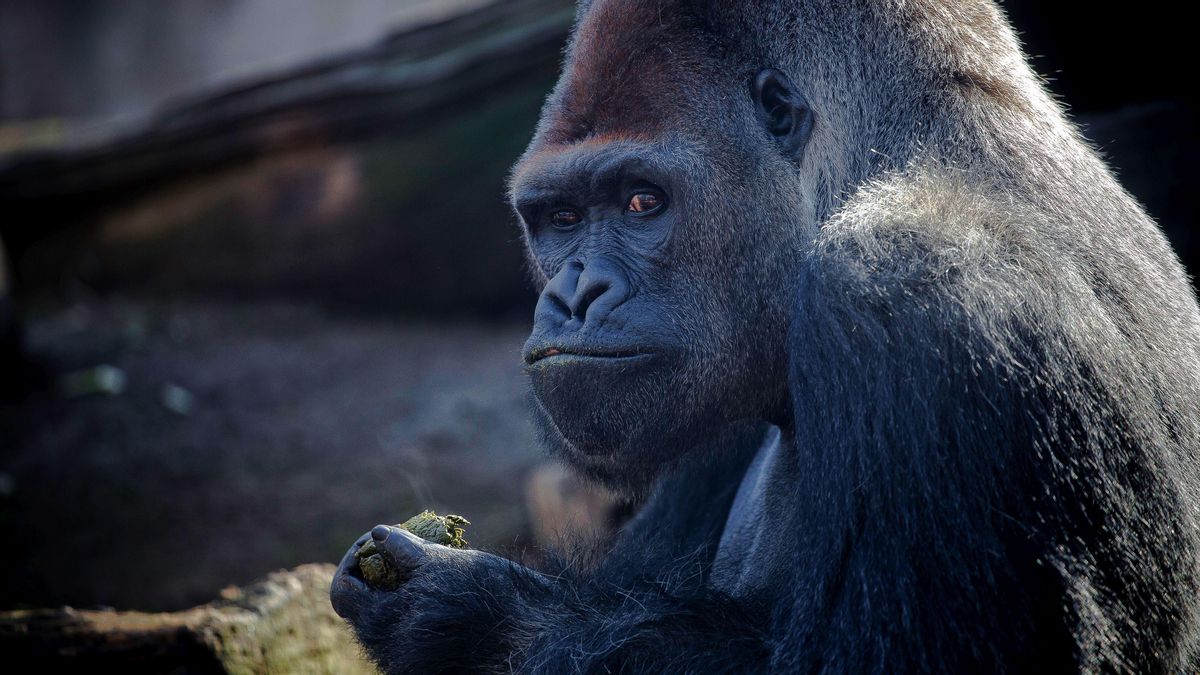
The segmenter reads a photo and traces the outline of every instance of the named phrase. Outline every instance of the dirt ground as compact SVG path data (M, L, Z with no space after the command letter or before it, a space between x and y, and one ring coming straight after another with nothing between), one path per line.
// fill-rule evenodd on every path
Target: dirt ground
M318 309L286 305L172 304L109 301L82 305L37 319L28 326L29 351L51 371L51 385L19 401L0 404L0 608L65 604L151 610L179 609L210 600L224 585L249 582L272 570L308 562L337 560L355 537L378 522L397 522L425 507L464 514L474 522L467 537L482 548L519 545L528 528L523 491L527 473L543 459L533 440L518 356L525 326L415 324L333 315ZM65 375L104 364L114 366L125 381L120 393L64 393Z

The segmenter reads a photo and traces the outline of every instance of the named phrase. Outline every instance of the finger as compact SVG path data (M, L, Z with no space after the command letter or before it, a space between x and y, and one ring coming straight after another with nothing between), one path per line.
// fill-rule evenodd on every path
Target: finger
M330 589L330 601L333 608L340 617L352 622L357 620L360 609L364 604L369 594L370 590L362 580L339 571L334 577Z
M358 538L350 547L339 563L337 574L348 573L355 577L360 575L356 553L361 546L371 539L371 533L368 532Z
M378 525L372 530L371 535L385 561L400 570L412 570L426 562L429 556L427 549L428 544L424 540L409 532L400 528L383 525Z

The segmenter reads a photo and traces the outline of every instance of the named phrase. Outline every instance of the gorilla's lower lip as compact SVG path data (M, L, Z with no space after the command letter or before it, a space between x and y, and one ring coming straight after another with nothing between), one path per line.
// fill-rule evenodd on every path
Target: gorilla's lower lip
M631 361L651 357L650 353L639 351L608 351L576 350L564 348L549 347L535 351L526 356L527 364L532 365L550 360L555 361L583 360L606 361Z

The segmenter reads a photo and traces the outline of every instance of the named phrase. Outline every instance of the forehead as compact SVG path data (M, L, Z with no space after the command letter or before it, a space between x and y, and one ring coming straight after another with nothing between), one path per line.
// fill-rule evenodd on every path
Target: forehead
M699 94L698 85L713 65L712 48L717 38L685 2L666 0L597 0L582 11L558 88L549 103L539 141L547 145L569 144L598 136L644 139L655 137L677 124L692 98Z

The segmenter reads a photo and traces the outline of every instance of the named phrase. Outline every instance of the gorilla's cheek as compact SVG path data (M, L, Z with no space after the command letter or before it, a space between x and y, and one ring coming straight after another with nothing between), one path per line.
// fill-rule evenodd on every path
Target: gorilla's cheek
M650 444L661 445L664 437L685 422L677 416L690 407L679 390L679 360L660 354L610 358L600 358L564 354L540 360L528 367L534 394L562 436L579 452L593 456L650 452Z

